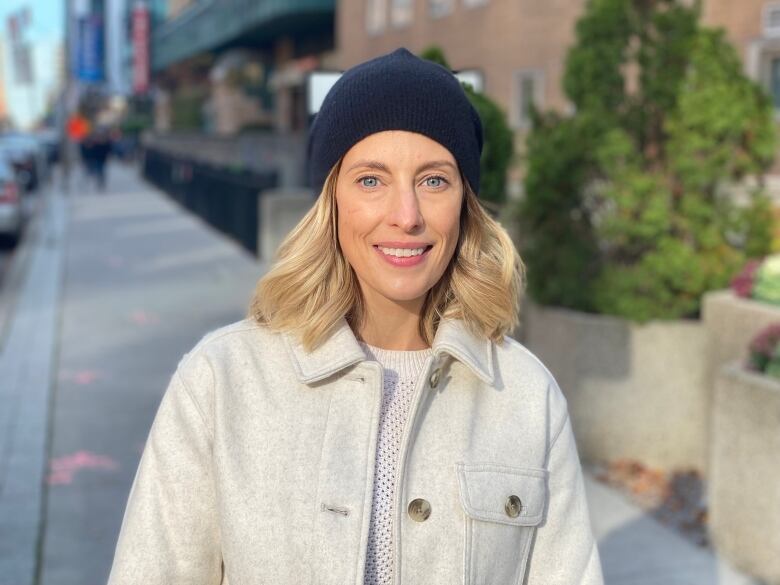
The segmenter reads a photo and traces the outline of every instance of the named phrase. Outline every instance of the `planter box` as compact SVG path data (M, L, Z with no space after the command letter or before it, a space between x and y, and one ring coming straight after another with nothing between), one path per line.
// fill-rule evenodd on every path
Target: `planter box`
M772 585L780 585L780 382L766 376L743 370L737 362L718 369L712 409L712 445L708 479L709 521L712 538L717 548L732 560L734 564Z
M746 360L748 346L753 337L764 327L775 321L780 322L780 306L754 300L739 297L729 290L708 292L703 298L702 317L710 341L708 350L711 367L708 378L714 384L714 378L721 366L736 360Z
M261 192L258 196L260 202L258 224L259 229L257 255L260 260L269 264L273 262L278 248L285 237L292 231L311 208L315 201L315 197L311 190L301 189L272 189Z
M709 392L705 382L707 366L707 342L704 327L699 321L660 321L641 325L616 317L589 314L565 309L540 307L528 301L525 305L520 335L525 345L539 357L552 372L566 396L581 457L591 461L631 458L661 469L691 468L703 471L706 465Z

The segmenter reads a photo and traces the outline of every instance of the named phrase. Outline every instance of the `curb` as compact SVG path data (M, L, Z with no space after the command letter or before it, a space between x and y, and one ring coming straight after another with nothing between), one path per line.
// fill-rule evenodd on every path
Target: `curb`
M47 191L36 196L40 199L36 202L33 214L22 235L11 255L4 279L0 287L0 353L2 352L7 338L8 326L17 304L19 293L23 286L30 263L31 253L40 237L41 223L51 196Z

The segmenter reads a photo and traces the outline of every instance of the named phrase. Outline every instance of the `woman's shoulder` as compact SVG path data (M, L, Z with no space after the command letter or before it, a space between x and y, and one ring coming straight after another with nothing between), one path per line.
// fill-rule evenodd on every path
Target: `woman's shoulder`
M179 364L179 369L192 367L193 363L205 360L213 363L245 362L249 355L257 356L281 346L280 334L251 318L246 318L210 331L203 335L193 348L182 357Z
M539 357L517 339L505 336L502 344L494 344L496 351L496 361L503 383L511 385L522 384L524 388L532 390L539 397L548 400L552 410L566 411L567 405L566 399L557 382L556 378Z
M496 357L498 364L503 370L507 369L513 372L521 372L526 376L531 376L532 379L537 380L545 384L550 383L555 384L555 379L553 375L539 357L523 344L519 341L509 336L504 336L503 343L493 345L496 349Z

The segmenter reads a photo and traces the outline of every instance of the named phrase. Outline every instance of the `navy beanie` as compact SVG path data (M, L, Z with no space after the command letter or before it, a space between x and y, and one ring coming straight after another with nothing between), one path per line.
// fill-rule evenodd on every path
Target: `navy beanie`
M458 80L451 71L430 61L419 58L403 47L392 52L357 65L343 73L327 94L311 126L307 147L307 159L311 185L319 194L333 165L355 144L371 134L388 130L404 130L422 134L436 141L449 150L475 193L479 193L480 173L480 158L483 144L482 125L478 114L471 104Z

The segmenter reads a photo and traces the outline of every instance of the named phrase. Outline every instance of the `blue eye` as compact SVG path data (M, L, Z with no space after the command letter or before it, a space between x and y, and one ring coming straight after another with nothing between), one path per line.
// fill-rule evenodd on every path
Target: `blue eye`
M368 188L372 188L378 185L378 178L374 176L366 176L358 179L358 182L363 186ZM370 184L365 183L365 181L374 181L372 182L374 183Z
M426 179L427 186L434 188L438 188L443 186L442 182L443 183L447 183L446 179L444 177L440 176L431 176ZM437 184L432 184L428 182L430 181L438 181L441 183Z

